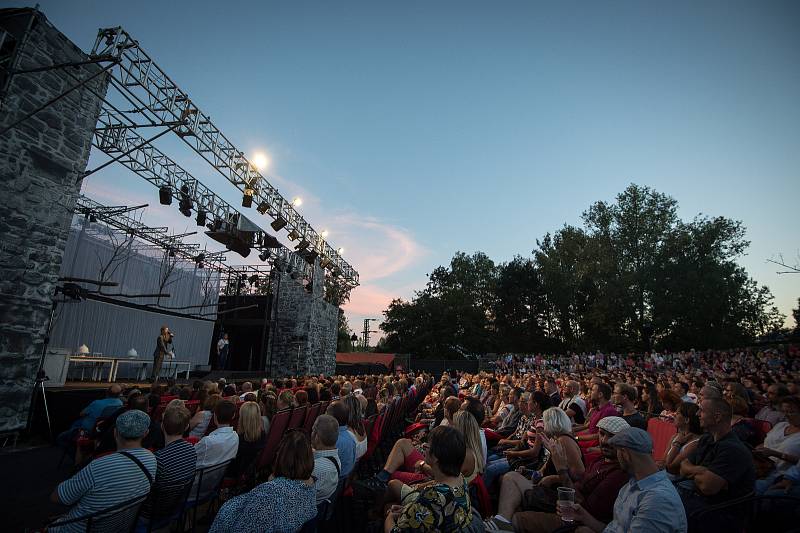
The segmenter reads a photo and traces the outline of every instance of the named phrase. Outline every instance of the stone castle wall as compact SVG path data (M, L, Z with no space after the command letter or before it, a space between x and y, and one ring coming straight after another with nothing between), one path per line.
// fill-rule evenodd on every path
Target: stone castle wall
M105 96L107 81L105 73L96 77L84 87L78 88L8 131L3 130L32 111L100 70L97 64L7 75L0 89L0 195L3 211L0 221L0 432L18 430L25 427L37 370L44 342L73 209L90 153L92 135L99 113L102 101L88 89ZM68 62L85 61L89 57L49 23L42 14L31 9L0 9L0 27L10 31L16 43L11 64L13 69L24 70Z
M277 297L274 302L275 324L268 346L272 359L272 376L279 377L298 375L332 374L335 370L335 358L339 309L323 300L324 272L317 264L314 269L310 293L298 280L294 280L287 274L279 271L274 275L280 279L274 281L277 291Z

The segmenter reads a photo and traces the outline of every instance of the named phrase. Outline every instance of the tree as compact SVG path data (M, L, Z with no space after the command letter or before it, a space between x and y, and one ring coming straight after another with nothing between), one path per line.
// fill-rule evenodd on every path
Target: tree
M339 308L338 319L337 342L337 352L346 352L348 353L353 351L353 346L351 338L352 333L353 333L349 326L347 319L343 311Z
M795 335L800 335L800 298L798 298L798 308L792 310L792 314L795 322L795 326L794 331Z

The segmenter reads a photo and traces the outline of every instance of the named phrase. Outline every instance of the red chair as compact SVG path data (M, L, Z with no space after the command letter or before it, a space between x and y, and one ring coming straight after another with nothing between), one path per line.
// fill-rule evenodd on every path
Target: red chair
M488 518L493 515L492 508L492 502L486 486L485 485L482 475L477 475L469 485L470 489L475 490L479 512L484 519Z
M648 431L653 441L653 456L654 460L659 461L663 460L670 441L677 431L674 425L670 422L656 418L651 418L648 422Z
M302 427L304 422L307 410L307 406L303 406L297 407L292 410L288 425L286 430Z
M769 422L764 420L750 419L749 418L745 420L756 430L758 441L762 443L769 432L772 428L772 424Z
M493 442L495 443L503 438L503 436L493 430L484 427L483 431L486 438L487 442Z
M310 435L314 423L316 419L320 413L321 403L317 403L310 406L306 415L305 421L303 425L305 432Z
M256 471L261 472L271 465L274 460L278 446L287 428L292 410L286 409L275 414L270 421L270 426L265 445L260 455L256 464Z

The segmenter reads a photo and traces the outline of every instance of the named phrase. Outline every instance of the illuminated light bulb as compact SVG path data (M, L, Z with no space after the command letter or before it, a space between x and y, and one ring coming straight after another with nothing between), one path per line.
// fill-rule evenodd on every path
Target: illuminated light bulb
M267 168L269 164L269 160L265 154L259 152L259 153L254 154L253 159L253 163L256 168L261 171Z

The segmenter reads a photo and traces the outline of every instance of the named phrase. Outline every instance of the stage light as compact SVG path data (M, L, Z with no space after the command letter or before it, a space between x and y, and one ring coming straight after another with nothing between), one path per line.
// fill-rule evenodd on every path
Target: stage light
M257 210L260 214L264 215L269 209L269 204L265 201L261 201L263 202L260 202L257 208Z
M276 231L280 231L282 229L287 225L287 221L279 215L278 215L275 220L271 223L271 227Z
M296 231L298 230L293 229L288 233L287 237L292 241L297 240L300 236L299 232Z
M270 256L270 251L265 249L259 255L259 259L263 262L265 262Z
M192 201L190 197L190 191L189 186L185 184L181 186L180 191L179 210L183 215L187 217L191 217L191 210L193 205Z
M169 185L164 185L159 188L159 200L162 205L171 205L172 201L172 191Z
M321 262L319 264L322 269L326 268L331 264L331 260L329 258L325 257L323 257L320 261Z
M175 257L176 255L176 253L174 249L169 249L168 256L171 257Z
M259 279L257 275L252 275L251 277L250 275L249 281L251 285L258 285Z
M89 221L90 223L94 223L97 222L97 219L94 213L90 213L89 216Z
M202 210L198 210L197 212L196 223L199 226L205 226L206 222L206 212Z
M307 249L310 243L304 238L296 245L295 249L299 251L299 250Z
M242 203L242 207L249 208L252 206L252 203L254 191L249 185L246 186L243 194Z
M323 239L327 238L328 234L329 234L328 230L323 230L320 234L320 235Z
M259 152L254 154L253 159L253 164L258 171L263 171L269 165L269 161L266 155Z
M337 249L337 253L340 255L343 254L344 250L345 249L341 247Z
M298 207L302 205L302 198L298 197L295 197L292 201L292 206L294 207Z

